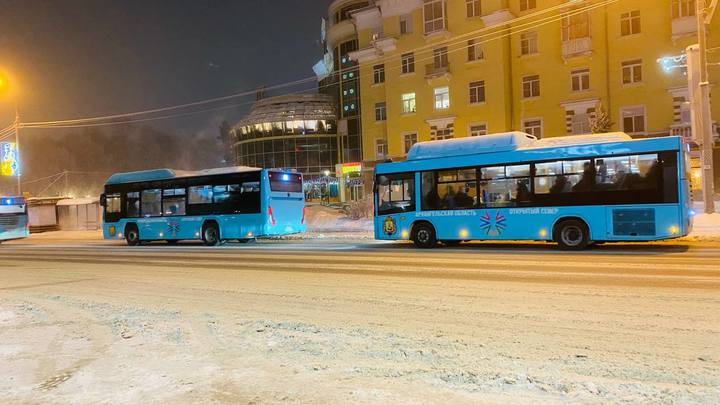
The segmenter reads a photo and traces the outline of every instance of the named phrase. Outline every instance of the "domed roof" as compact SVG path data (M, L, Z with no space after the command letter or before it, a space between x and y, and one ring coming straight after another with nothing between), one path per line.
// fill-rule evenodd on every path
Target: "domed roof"
M329 95L319 94L290 94L286 95L266 98L255 103L247 117L240 121L236 126L244 126L275 122L283 122L299 120L336 120L336 111L332 99Z

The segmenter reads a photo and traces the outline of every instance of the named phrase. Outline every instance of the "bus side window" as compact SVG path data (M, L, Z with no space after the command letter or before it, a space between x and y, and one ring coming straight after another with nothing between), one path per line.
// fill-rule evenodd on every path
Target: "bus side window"
M135 218L140 217L140 192L127 192L126 195L126 217L131 218Z
M162 216L161 189L152 189L148 190L143 190L141 199L142 217L147 217Z
M114 194L110 194L106 196L106 213L112 214L116 214L121 212L121 194L118 193Z

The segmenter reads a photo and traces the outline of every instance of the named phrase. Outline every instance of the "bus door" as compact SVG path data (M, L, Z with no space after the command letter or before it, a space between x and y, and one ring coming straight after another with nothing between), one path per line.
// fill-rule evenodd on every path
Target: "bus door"
M385 239L404 239L408 238L409 227L413 220L416 208L415 181L415 173L402 173L398 174L381 174L376 177L375 192L375 204L376 208L375 227L376 238Z

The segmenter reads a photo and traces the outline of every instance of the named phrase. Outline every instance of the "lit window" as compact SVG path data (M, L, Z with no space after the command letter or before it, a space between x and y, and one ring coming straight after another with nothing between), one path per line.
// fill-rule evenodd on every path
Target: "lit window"
M384 159L387 155L388 151L388 147L387 142L385 139L381 138L376 138L375 140L375 144L376 158L379 159Z
M623 131L630 134L639 133L645 132L646 128L645 122L646 118L645 113L645 106L640 106L638 107L625 107L621 109L621 114L623 126Z
M532 135L539 139L542 138L542 119L528 119L523 121L523 131L528 134Z
M446 86L444 87L435 88L434 91L435 109L439 110L444 109L448 109L450 106L449 87Z
M469 83L469 91L470 103L472 104L485 102L485 85L484 81L477 81Z
M527 32L520 35L520 47L521 55L529 55L538 53L538 34L535 32Z
M424 33L429 34L437 31L441 31L445 29L446 21L445 22L446 9L445 0L424 0Z
M480 45L475 42L475 40L467 40L467 55L468 55L467 59L469 62L481 60L485 57L484 56L483 51Z
M520 9L521 11L525 11L536 8L536 0L520 0Z
M415 62L414 53L406 53L401 56L401 74L407 74L415 72Z
M375 120L378 121L385 121L387 117L386 107L386 103L384 102L380 102L382 103L376 103L375 106Z
M374 84L384 83L385 81L385 68L383 64L379 65L375 65L373 68L374 82Z
M576 92L589 90L590 86L590 76L589 69L584 69L573 70L571 73L571 85L572 91Z
M523 98L531 98L540 96L540 80L539 75L534 75L530 76L522 77Z
M466 0L466 4L467 16L468 18L477 17L481 15L481 4L480 0Z
M592 132L590 126L590 114L587 113L583 114L573 114L571 120L571 134L575 135L584 134L588 134Z
M474 123L476 124L471 124L469 128L469 135L475 137L473 136L478 136L487 135L487 124L483 123Z
M630 84L642 82L642 61L638 59L634 60L622 62L622 84Z
M404 153L407 154L412 146L417 143L417 133L409 133L411 134L406 134L403 136L404 144Z
M640 10L636 10L630 12L622 13L620 17L621 23L621 36L626 36L641 33L640 16Z
M402 112L406 114L409 113L416 113L416 96L414 92L412 93L408 93L402 94Z

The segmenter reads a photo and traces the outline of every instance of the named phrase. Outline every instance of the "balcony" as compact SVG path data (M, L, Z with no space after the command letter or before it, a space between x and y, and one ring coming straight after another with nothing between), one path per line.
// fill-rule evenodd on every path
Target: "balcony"
M695 16L689 16L685 17L674 18L672 21L672 34L673 38L677 38L682 36L694 34L697 32L697 21Z
M379 34L375 34L372 39L370 46L360 49L360 50L348 53L351 59L360 63L366 63L377 59L385 53L395 51L397 47L397 39L393 37L384 37Z
M584 55L592 54L592 39L589 37L582 37L584 38L579 38L567 40L563 41L562 46L563 58L567 59L573 57Z
M696 143L693 137L692 127L690 123L677 123L670 126L670 136L679 136L683 138L686 143L694 144ZM714 142L718 142L720 139L720 134L718 131L720 128L717 124L713 124L713 138Z
M425 77L428 81L439 78L449 78L450 76L449 63L442 65L440 65L433 63L425 66Z

